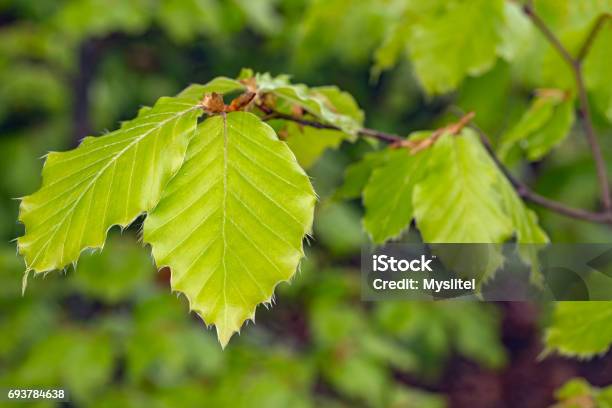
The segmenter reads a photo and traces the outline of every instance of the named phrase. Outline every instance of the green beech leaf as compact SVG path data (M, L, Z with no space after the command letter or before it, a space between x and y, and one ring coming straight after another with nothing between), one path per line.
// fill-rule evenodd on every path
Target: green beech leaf
M19 252L25 257L28 271L42 272L59 269L76 262L82 250L89 247L96 248L103 246L108 229L114 225L127 226L139 215L151 209L158 202L163 188L183 162L188 142L195 131L197 118L202 114L197 104L205 92L226 92L244 87L238 82L221 76L204 85L191 85L175 97L161 97L154 106L142 108L135 119L123 123L119 129L101 137L86 137L75 150L49 153L43 169L43 183L41 189L21 201L19 220L25 224L26 234L18 239Z
M394 24L390 26L381 45L374 51L374 64L371 70L371 74L372 78L377 79L382 72L393 67L401 55L407 48L407 39L409 35L411 26L409 19L402 18Z
M113 225L127 226L140 214L152 208L158 201L162 188L182 164L188 141L195 131L197 118L202 111L196 107L197 99L182 97L170 98L164 97L159 100L152 109L143 110L137 118L123 124L120 129L101 137L89 137L84 139L78 148L67 152L49 152L43 171L43 184L40 190L22 200L19 220L25 224L26 234L18 239L19 252L25 257L28 270L41 272L59 269L72 262L76 262L81 251L88 247L102 247L107 231Z
M366 153L361 160L351 164L347 167L345 171L343 184L338 189L334 195L336 198L343 199L352 199L360 197L362 192L375 168L383 164L387 159L388 149Z
M535 29L521 8L521 4L514 2L504 2L504 23L501 30L501 42L497 48L498 54L508 61L514 61L524 50L529 49L535 35Z
M502 138L499 150L499 156L503 159L507 156L511 148L517 144L526 151L528 159L532 161L538 160L566 138L574 121L573 99L567 99L562 91L549 90L546 94L536 97L529 108L524 114L516 125L511 128Z
M586 358L606 352L612 342L612 326L609 322L612 318L612 302L581 302L575 301L573 302L558 302L555 311L553 321L546 333L546 345L549 350L556 350L565 355Z
M362 125L364 120L364 113L360 108L358 104L352 95L342 90L335 86L320 86L311 88L310 93L314 96L323 100L327 107L336 113L350 117L360 125Z
M300 164L305 168L310 168L324 152L327 149L337 148L344 140L353 141L357 138L354 135L331 129L320 129L308 126L301 126L295 123L288 122L284 130L286 134L287 143L296 156ZM311 93L325 100L327 106L336 112L354 119L359 125L363 124L364 115L354 99L351 95L332 86L319 87L312 88Z
M152 245L153 253L158 267L169 266L172 272L171 282L172 288L185 294L189 300L191 309L197 312L207 324L216 325L220 343L225 346L233 334L238 331L245 320L254 318L255 307L260 303L271 301L275 286L293 275L303 254L302 239L311 229L315 196L310 182L286 144L278 140L272 128L251 113L235 112L222 116L211 117L199 126L197 133L189 147L185 164L168 185L160 202L147 218L144 228L144 240Z
M366 211L364 219L364 226L375 243L381 243L398 236L409 224L414 216L412 198L414 186L420 181L425 174L426 162L429 153L428 149L412 155L408 149L397 149L389 153L386 163L373 172L363 192L363 199Z
M318 160L325 150L337 148L345 140L347 135L339 131L327 129L318 129L307 126L301 126L295 123L288 122L284 130L286 132L287 144L295 155L300 165L307 169L311 167Z
M527 158L531 161L537 161L547 154L556 146L562 142L569 134L575 118L573 100L567 100L560 103L554 110L549 122L536 133L525 140L525 149L527 153Z
M499 171L499 188L505 213L509 216L512 221L516 236L516 242L519 244L545 244L549 242L549 238L539 225L536 214L531 210L527 208L525 204L518 195L515 189L503 174ZM532 267L530 278L534 284L539 285L543 282L538 260L537 247L530 245L519 245L519 254L524 262Z
M501 38L498 28L502 25L504 18L503 0L478 0L472 1L448 0L437 0L430 2L415 2L414 17L408 43L410 56L417 76L426 92L430 94L439 94L454 90L466 76L477 76L492 68L496 60L496 49Z
M354 113L343 114L340 105L336 106L333 102L337 102L341 97L343 100L343 104L347 104L347 97L337 95L341 92L334 87L324 87L309 89L305 84L291 84L288 76L284 75L273 77L268 73L256 74L255 79L257 88L260 92L272 94L286 103L298 106L326 123L339 127L344 132L353 136L357 133L361 126L359 120L354 117Z
M425 242L434 243L500 243L512 235L512 224L510 219L502 210L499 193L496 189L498 170L479 141L478 136L470 129L464 129L458 137L446 134L439 138L430 152L427 169L427 175L414 187L413 202L416 222Z
M177 95L180 97L200 99L206 93L217 92L215 93L224 94L232 92L245 90L245 86L236 80L221 76L215 78L204 85L192 84L180 93Z

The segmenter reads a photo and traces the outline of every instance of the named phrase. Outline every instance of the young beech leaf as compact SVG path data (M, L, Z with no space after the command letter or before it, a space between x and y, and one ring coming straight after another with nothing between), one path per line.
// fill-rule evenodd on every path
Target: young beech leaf
M377 80L382 72L393 67L401 55L407 48L407 41L412 26L408 16L403 16L396 22L388 27L384 40L375 51L373 56L374 64L371 70L371 78Z
M66 152L52 152L48 154L43 171L43 183L40 190L21 201L19 220L25 224L26 234L18 239L19 252L25 257L27 269L42 272L62 268L70 263L76 262L81 251L88 247L102 247L108 230L113 225L127 226L139 215L151 209L158 202L163 188L183 162L188 142L195 131L197 118L202 114L197 102L207 92L223 92L242 88L241 83L225 78L218 78L205 85L192 85L175 97L161 97L152 108L142 108L136 118L123 124L119 129L102 137L86 137L76 149Z
M545 155L553 148L564 140L568 134L574 121L573 99L565 97L563 90L550 90L548 92L536 97L529 108L514 127L507 133L503 137L500 145L499 156L503 159L507 156L511 148L518 144L526 151L528 159L532 161L538 160Z
M537 161L550 152L553 148L561 143L569 134L575 118L574 109L574 100L565 100L556 106L549 122L536 133L525 140L525 149L527 153L527 158L531 161Z
M345 138L346 134L339 131L327 129L318 129L306 126L301 126L295 123L288 122L284 130L287 136L286 139L287 144L295 155L300 165L307 169L316 163L325 150L337 148Z
M430 150L425 177L414 187L413 200L415 218L419 229L425 242L436 243L444 242L453 243L499 243L512 236L512 221L502 209L499 193L496 188L499 171L486 152L476 134L470 129L465 129L457 136L446 134L439 138Z
M552 116L555 106L559 102L554 98L539 98L535 97L528 110L522 116L518 122L506 133L502 137L498 151L499 157L503 160L507 157L510 151L515 145L543 127L549 121Z
M43 171L43 183L41 189L21 201L19 220L25 224L26 234L18 239L19 252L25 257L28 270L41 272L59 269L72 262L76 262L81 251L88 247L101 247L105 240L107 230L114 225L128 226L139 214L150 209L157 203L163 187L182 164L189 139L195 131L197 118L202 111L197 108L197 99L181 97L170 98L164 97L159 100L152 109L143 110L137 118L122 125L120 129L101 137L86 137L76 149L66 152L52 152L48 154Z
M565 355L585 358L589 358L597 354L602 354L608 350L612 341L612 325L610 321L612 317L612 302L583 302L576 301L572 302L557 302L552 324L546 331L545 342L548 350L556 350Z
M512 221L516 236L516 242L519 244L545 244L549 242L549 238L539 225L536 214L531 210L527 208L525 204L518 195L515 189L503 174L499 171L498 184L501 193L502 203L505 213L509 216ZM531 266L531 280L534 284L539 285L543 282L537 255L537 247L530 245L523 245L519 247L519 254L522 260L527 264Z
M287 122L285 129L287 136L287 143L296 156L300 164L305 168L311 167L327 148L336 148L345 140L354 141L356 136L341 131L329 129L319 129L307 126L301 126L295 123ZM354 119L359 125L363 124L364 115L352 96L336 87L332 86L311 88L311 93L316 96L322 98L328 107L336 112Z
M364 188L367 184L374 169L386 162L388 154L388 149L383 149L365 154L362 159L348 166L345 171L343 184L339 187L334 196L339 199L354 199L360 197Z
M344 93L333 87L324 87L309 89L305 84L290 84L288 76L284 75L273 77L268 73L264 73L255 75L256 86L259 91L263 93L271 93L287 104L300 107L317 118L324 122L338 127L344 132L354 137L361 126L360 120L355 118L354 111L343 115L339 101L341 97L344 105L350 95L340 96ZM363 120L363 113L360 113L361 121ZM334 100L338 105L334 105Z
M496 50L502 38L498 28L502 26L504 15L503 0L476 0L470 1L450 0L436 0L427 2L412 2L414 16L411 29L407 41L410 55L416 75L427 93L432 94L444 93L455 89L467 75L477 76L492 68L496 60Z
M407 149L398 149L388 153L388 158L384 165L374 170L363 192L363 199L366 211L364 219L364 226L375 243L381 243L398 236L410 223L414 215L412 198L414 186L420 181L425 174L426 163L429 149L413 154Z
M311 229L315 200L315 194L308 178L285 143L278 140L272 128L251 113L233 112L223 115L211 117L199 126L195 137L189 146L185 163L165 189L162 199L146 220L144 228L144 240L152 245L153 253L158 267L167 266L171 268L171 287L187 296L191 309L197 312L207 324L215 324L220 342L223 347L247 319L253 319L256 306L260 303L271 301L275 286L293 275L303 254L302 239Z

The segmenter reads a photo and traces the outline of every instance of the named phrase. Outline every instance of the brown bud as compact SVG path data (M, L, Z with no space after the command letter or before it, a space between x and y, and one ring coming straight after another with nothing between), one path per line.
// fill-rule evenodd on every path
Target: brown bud
M223 100L223 96L214 92L205 95L202 101L201 100L201 105L206 112L215 114L216 113L220 113L225 111L225 105Z

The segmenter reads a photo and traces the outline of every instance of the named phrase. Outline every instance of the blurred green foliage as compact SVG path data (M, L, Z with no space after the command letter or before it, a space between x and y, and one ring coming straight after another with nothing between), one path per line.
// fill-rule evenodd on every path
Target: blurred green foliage
M293 73L297 80L315 85L332 83L352 92L366 114L367 126L407 134L415 129L432 128L455 117L452 107L478 112L476 121L496 143L520 121L532 102L532 89L539 87L571 88L571 78L558 57L515 7L503 7L506 23L498 49L487 49L481 65L463 67L461 55L453 58L461 75L449 79L458 90L445 95L425 95L409 57L435 48L408 50L400 22L408 16L403 1L297 0L136 0L0 0L0 236L5 243L0 246L0 386L67 387L75 405L100 407L251 406L303 406L442 407L446 399L417 387L434 383L443 373L448 360L461 356L489 369L501 369L508 360L499 335L499 312L494 305L454 303L403 303L363 304L359 298L359 249L367 241L359 222L364 211L357 200L340 204L336 197L357 198L376 155L369 143L342 144L340 151L327 151L309 172L321 198L310 255L291 285L280 285L273 314L258 309L257 325L248 324L241 339L221 353L210 330L188 313L185 300L171 295L164 273L155 273L150 257L138 246L136 230L115 234L102 253L88 254L79 261L78 269L33 280L23 298L20 289L24 266L9 241L23 232L16 223L18 203L14 199L36 190L44 153L73 147L81 137L111 129L162 95L172 94L191 82L204 82L216 75L235 75L243 65L262 71ZM581 135L573 128L568 138L543 160L527 165L508 153L513 169L545 196L584 208L594 208L598 199L593 164ZM567 45L577 44L594 18L610 3L593 0L583 2L539 0L535 6ZM537 215L554 242L610 242L609 228L568 219L542 210ZM608 164L612 163L608 75L587 77L594 108L595 122ZM600 72L608 52L606 36L593 45L594 60L584 66L587 72ZM565 386L558 399L573 398L575 386ZM348 165L349 182L336 194ZM436 92L449 86L425 82ZM371 81L373 62L378 79ZM460 40L462 33L444 34Z

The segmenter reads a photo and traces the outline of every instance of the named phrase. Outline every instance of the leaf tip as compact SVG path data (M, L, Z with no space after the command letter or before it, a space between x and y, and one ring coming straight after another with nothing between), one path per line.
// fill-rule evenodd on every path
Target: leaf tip
M22 291L21 289L22 298L25 294L25 292L27 288L28 279L31 269L27 268L24 273L24 275L22 279Z
M239 330L235 330L223 325L216 324L217 336L222 349L225 350L225 349L233 335L238 332L239 334Z

